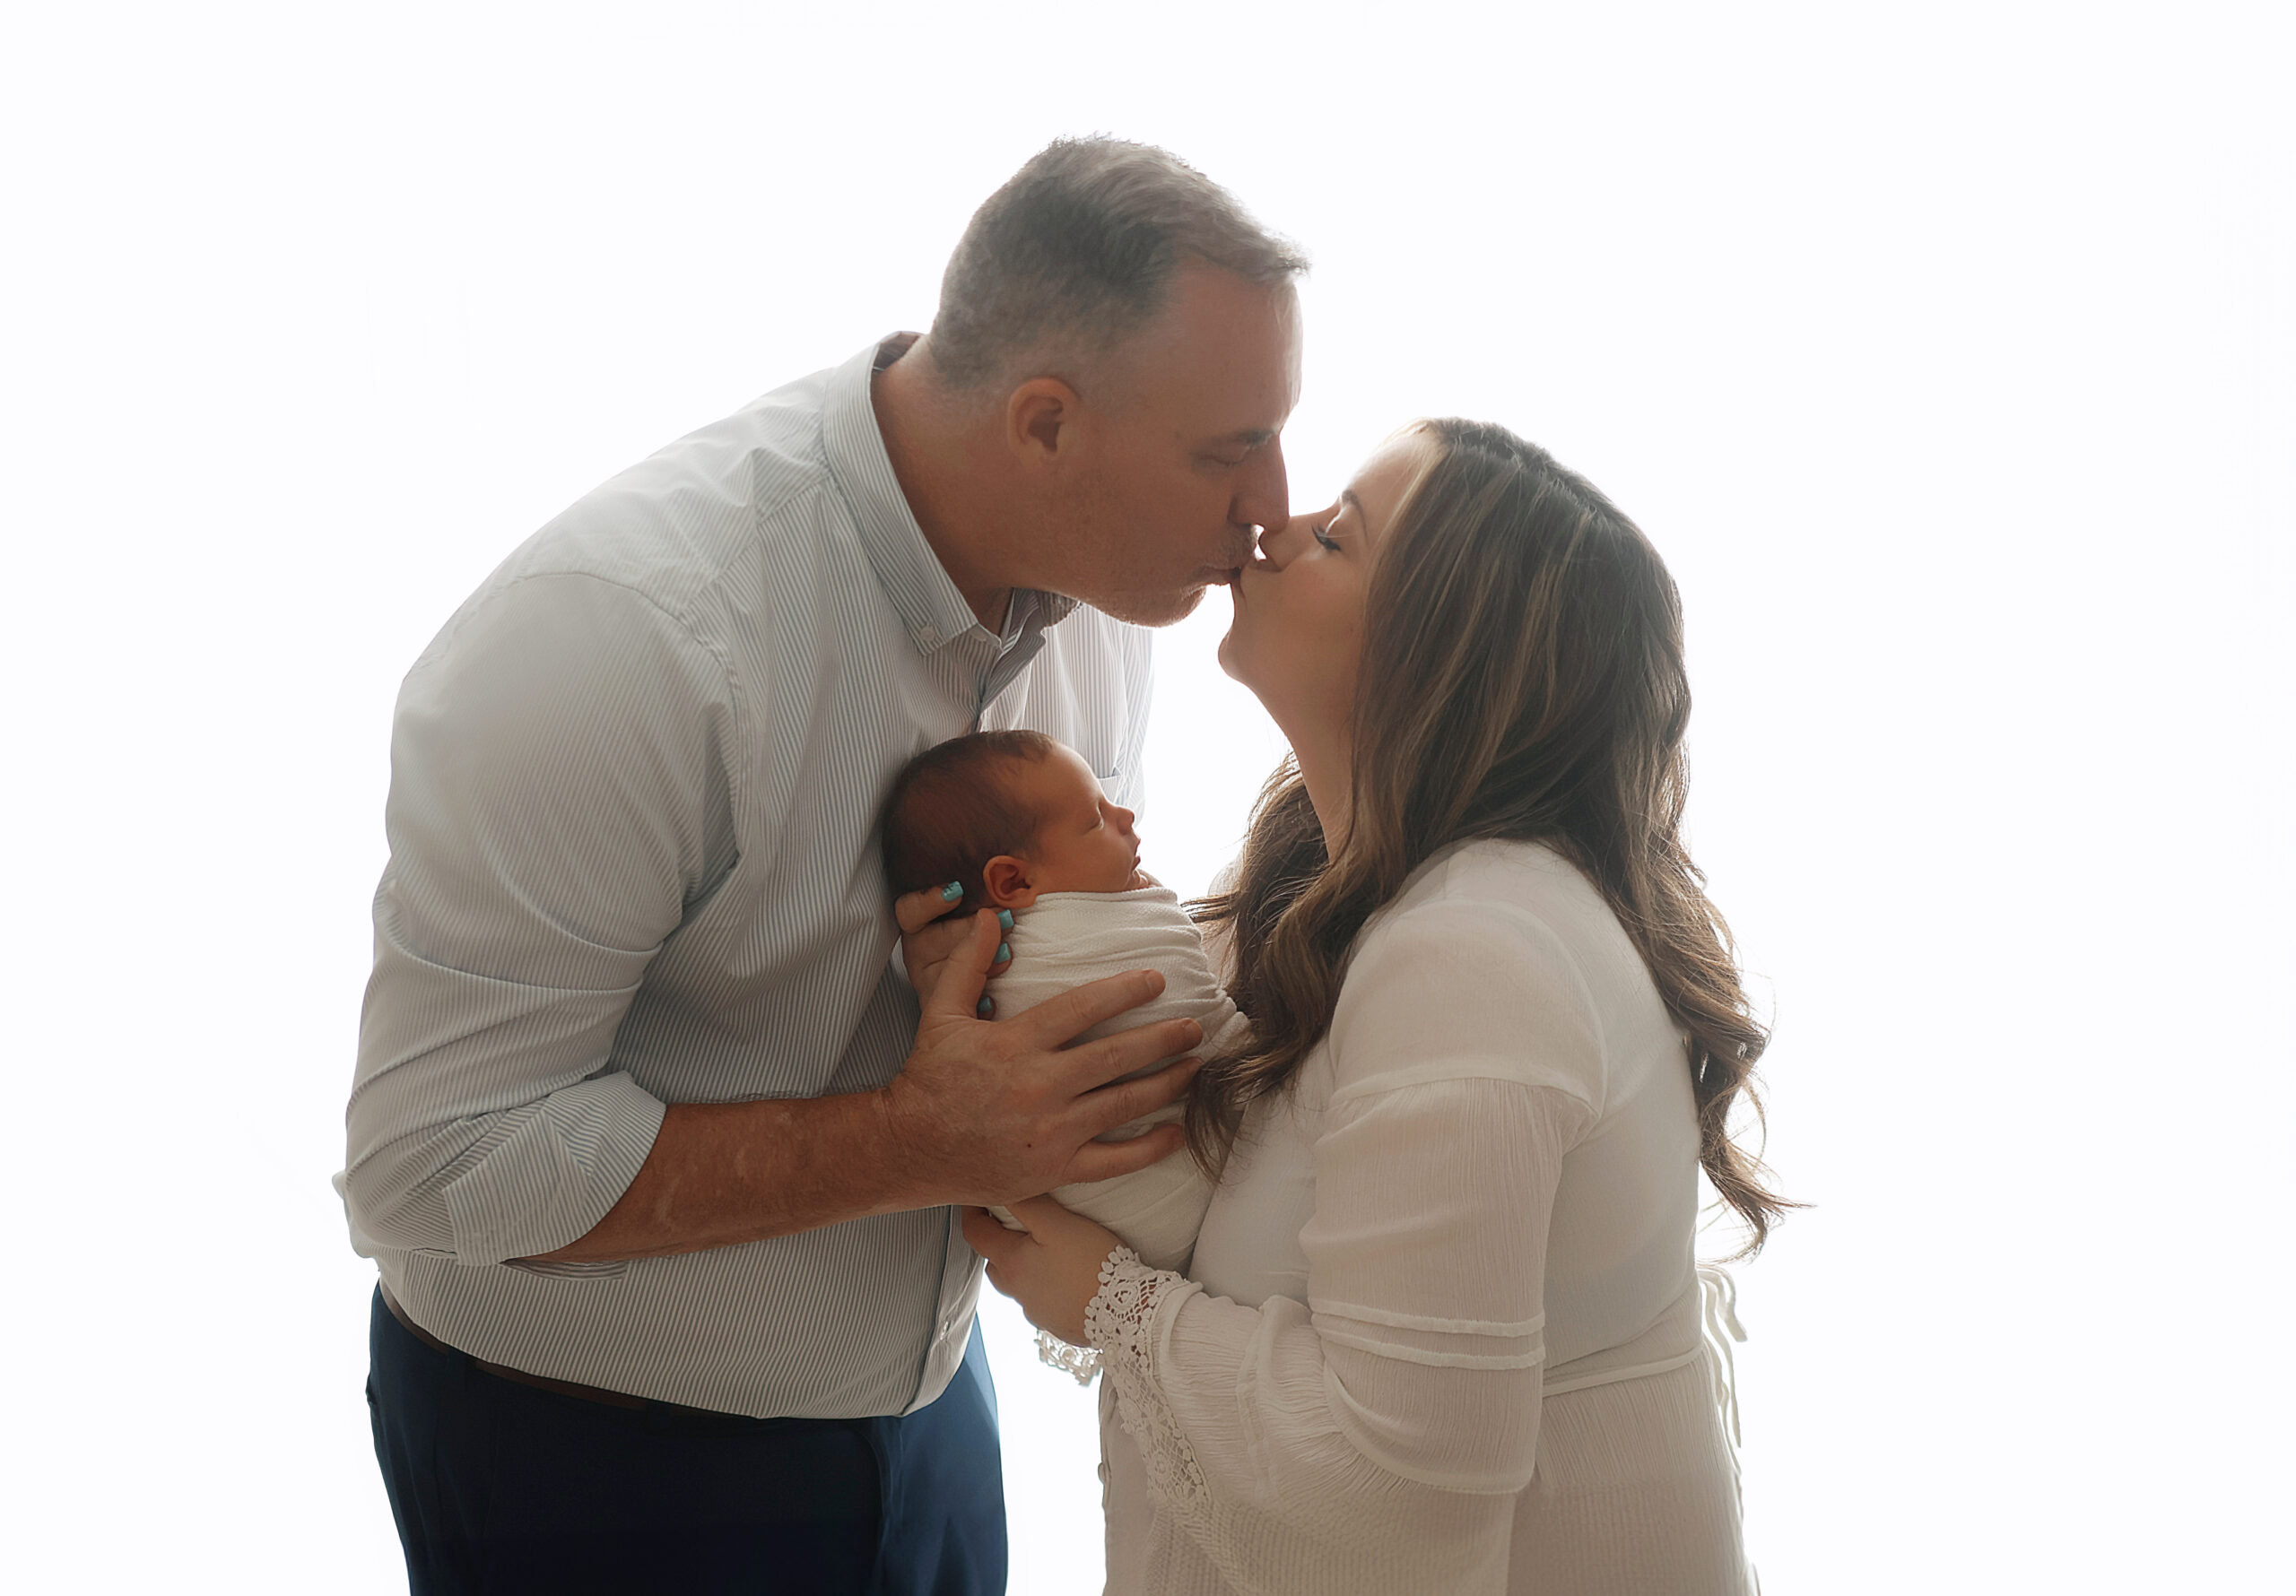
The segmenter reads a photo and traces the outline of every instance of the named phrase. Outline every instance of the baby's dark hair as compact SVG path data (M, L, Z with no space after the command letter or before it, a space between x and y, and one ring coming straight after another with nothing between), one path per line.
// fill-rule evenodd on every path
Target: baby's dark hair
M1058 746L1055 739L1036 731L1016 730L970 733L935 745L911 759L895 777L880 815L883 863L888 886L893 897L953 881L963 885L967 905L977 909L986 901L982 872L990 858L1023 853L1038 831L1039 818L1019 808L1001 779L1002 768L1018 761L1040 762Z

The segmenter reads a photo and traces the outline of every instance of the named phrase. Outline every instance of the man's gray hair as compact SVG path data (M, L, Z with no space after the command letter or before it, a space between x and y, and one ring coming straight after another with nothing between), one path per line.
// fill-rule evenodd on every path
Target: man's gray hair
M977 211L949 263L926 349L942 380L954 389L976 388L1004 374L1014 359L1035 351L1057 359L1089 357L1111 348L1151 321L1164 306L1176 271L1192 262L1210 265L1257 284L1286 283L1309 264L1297 247L1264 229L1228 193L1198 171L1161 149L1120 139L1058 139L1031 160Z

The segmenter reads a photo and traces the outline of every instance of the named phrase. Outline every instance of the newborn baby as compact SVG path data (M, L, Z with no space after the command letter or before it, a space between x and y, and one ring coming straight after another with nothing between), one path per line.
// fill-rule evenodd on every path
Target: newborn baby
M1248 1025L1218 984L1194 924L1171 892L1142 872L1132 813L1108 801L1088 763L1074 750L1041 733L1012 731L974 733L943 743L915 758L896 778L883 811L883 861L895 896L950 881L963 886L965 907L1009 909L1011 966L995 987L999 1010L1014 1014L1083 983L1132 969L1154 968L1166 978L1161 996L1081 1033L1078 1043L1159 1020L1187 1016L1202 1025L1204 1040L1194 1054L1208 1060L1242 1046ZM1152 1269L1183 1269L1212 1193L1212 1184L1184 1151L1130 1175L1056 1188L1056 1200L1115 1231ZM1127 1141L1184 1114L1176 1103L1106 1133L1102 1141ZM1022 1229L1004 1210L992 1210L1009 1226Z

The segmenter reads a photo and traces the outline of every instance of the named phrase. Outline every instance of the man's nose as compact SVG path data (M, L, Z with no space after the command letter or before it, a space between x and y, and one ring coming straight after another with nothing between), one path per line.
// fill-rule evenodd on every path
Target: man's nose
M1238 525L1257 525L1262 529L1262 542L1274 531L1284 526L1289 518L1287 471L1279 438L1271 441L1255 455L1231 508L1231 518Z
M1258 540L1260 559L1274 570L1281 571L1305 543L1309 517L1302 516L1278 523L1263 530Z

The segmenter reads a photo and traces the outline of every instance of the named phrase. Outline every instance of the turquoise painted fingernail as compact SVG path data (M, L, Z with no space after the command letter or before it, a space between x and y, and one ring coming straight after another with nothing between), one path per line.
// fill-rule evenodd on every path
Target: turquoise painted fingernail
M993 1000L984 995L977 1006L976 1012L979 1017L987 1018L993 1012L994 1007Z
M1000 964L1008 961L1011 958L1009 944L1000 943L994 962Z
M1015 923L1011 910L1000 908L997 914L998 924L1003 930L1010 931Z
M940 895L945 902L955 902L963 897L964 889L961 882L952 881L943 886L940 889Z

